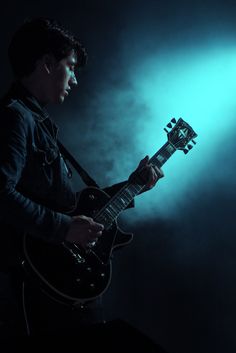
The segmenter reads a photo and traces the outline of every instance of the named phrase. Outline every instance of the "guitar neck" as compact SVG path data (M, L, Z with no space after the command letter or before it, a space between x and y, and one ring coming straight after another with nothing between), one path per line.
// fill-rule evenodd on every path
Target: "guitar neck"
M151 157L150 162L160 168L161 166L165 164L165 163L173 154L176 150L176 149L171 143L167 142Z
M98 213L95 218L96 221L104 224L106 230L108 229L116 219L121 212L125 209L142 190L146 186L141 184L143 183L138 175L131 181L128 181L109 201ZM150 162L160 168L172 155L176 150L176 149L171 143L167 142L151 157Z

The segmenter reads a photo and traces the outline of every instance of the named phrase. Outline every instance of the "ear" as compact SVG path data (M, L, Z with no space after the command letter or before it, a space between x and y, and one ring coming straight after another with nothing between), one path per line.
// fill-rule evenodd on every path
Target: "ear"
M48 74L50 74L52 70L55 66L56 61L53 55L51 54L45 54L42 59L43 61L43 66L45 70Z

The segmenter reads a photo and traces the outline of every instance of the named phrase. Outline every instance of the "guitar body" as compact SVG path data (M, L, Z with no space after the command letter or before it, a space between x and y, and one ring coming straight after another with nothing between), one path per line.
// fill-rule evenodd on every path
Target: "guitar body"
M118 227L115 220L109 229L105 229L96 246L87 251L72 243L52 244L35 238L25 233L23 246L24 258L23 264L27 272L40 282L42 288L57 300L68 303L82 303L97 298L106 290L110 283L112 271L111 254L114 249L128 244L132 240L133 234L122 232ZM105 206L111 197L98 188L91 187L83 190L80 194L77 208L73 212L72 216L81 214L92 217L97 214L99 210Z

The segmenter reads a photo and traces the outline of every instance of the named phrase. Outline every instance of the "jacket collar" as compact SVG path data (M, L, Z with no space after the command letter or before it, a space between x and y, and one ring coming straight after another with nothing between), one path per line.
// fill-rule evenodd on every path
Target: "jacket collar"
M49 118L49 114L45 108L41 106L37 99L24 87L21 82L17 81L14 81L9 90L5 96L3 98L4 101L8 101L12 99L16 99L22 101L24 105L26 105L28 109L30 109L36 118L40 121L42 121L48 118Z

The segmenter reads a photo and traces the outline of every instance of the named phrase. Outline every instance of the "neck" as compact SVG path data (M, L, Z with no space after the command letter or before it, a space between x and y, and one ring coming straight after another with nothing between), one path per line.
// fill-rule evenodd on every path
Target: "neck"
M41 106L46 106L48 102L47 101L45 98L45 91L44 87L41 82L41 80L34 75L30 75L32 76L22 78L20 81L23 86L37 99Z

